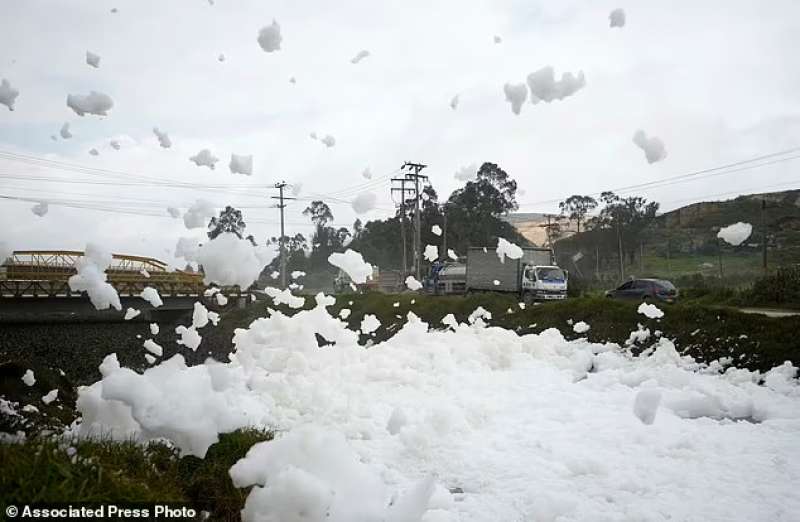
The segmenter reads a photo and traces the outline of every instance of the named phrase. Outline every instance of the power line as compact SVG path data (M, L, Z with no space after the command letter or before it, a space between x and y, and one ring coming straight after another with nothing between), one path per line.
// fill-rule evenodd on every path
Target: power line
M731 168L785 155L800 151L800 146L783 151L767 154L715 167L704 169L649 182L608 189L608 191L615 192L627 192L647 188L653 188L702 179L709 176L703 176L704 174L721 175L744 171L800 158L800 155L777 159L759 164L746 166L739 169L731 169ZM564 200L567 196L563 198L545 200L527 203L521 203L519 207L556 203ZM586 194L592 196L599 196L603 191Z

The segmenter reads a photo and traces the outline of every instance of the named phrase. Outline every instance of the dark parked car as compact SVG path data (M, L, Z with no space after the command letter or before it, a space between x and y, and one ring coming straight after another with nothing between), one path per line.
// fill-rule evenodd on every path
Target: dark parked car
M678 291L672 283L668 281L659 279L633 279L613 290L607 291L605 295L610 298L629 299L644 301L645 300L655 300L670 303L676 302L678 295Z

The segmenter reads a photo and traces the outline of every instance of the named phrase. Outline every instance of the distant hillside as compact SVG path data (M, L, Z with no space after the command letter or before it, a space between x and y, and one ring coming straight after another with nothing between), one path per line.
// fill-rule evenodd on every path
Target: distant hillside
M548 223L547 214L539 213L511 213L503 219L511 224L516 228L518 232L535 246L544 246L547 242L546 224ZM568 219L558 220L561 230L561 237L569 237L573 232L573 227ZM551 215L550 223L556 222Z
M743 195L731 200L695 203L660 215L651 229L653 233L652 244L671 242L670 246L677 252L691 253L704 248L716 249L716 234L719 228L741 221L753 225L753 233L742 247L760 247L766 232L770 249L779 251L785 248L800 246L800 189L780 192Z
M800 189L780 192L743 195L730 200L695 203L661 214L636 238L624 237L624 277L631 275L674 276L697 274L728 278L737 274L748 274L762 270L763 240L767 237L768 265L771 270L780 265L800 263ZM591 230L557 240L554 247L561 263L595 277L620 279L619 244L615 230ZM740 221L753 225L753 233L741 246L734 247L717 241L718 229ZM519 221L529 229L533 228L533 218ZM579 261L573 261L575 255Z

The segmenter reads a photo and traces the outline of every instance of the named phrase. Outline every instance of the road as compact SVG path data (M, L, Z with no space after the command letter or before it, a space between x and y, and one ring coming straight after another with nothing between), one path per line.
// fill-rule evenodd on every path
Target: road
M744 313L753 314L760 314L765 315L769 317L774 317L778 318L785 317L800 315L800 311L796 310L780 309L754 308L738 308L738 310Z

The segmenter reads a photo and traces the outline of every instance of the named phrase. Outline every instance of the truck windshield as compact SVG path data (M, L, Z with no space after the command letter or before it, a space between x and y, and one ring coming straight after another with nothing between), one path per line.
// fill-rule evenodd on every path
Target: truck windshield
M536 269L536 274L538 279L546 282L563 281L566 279L564 271L562 269L553 267L555 268L540 268Z

